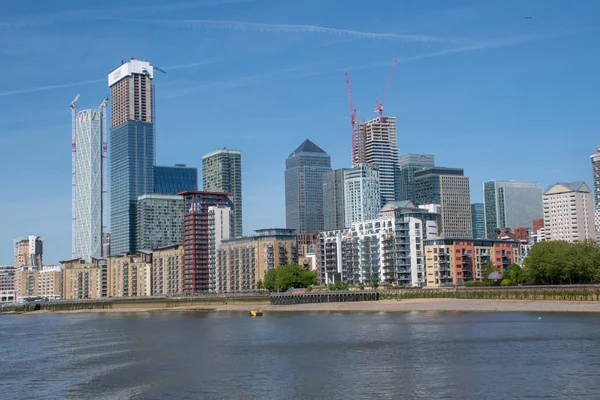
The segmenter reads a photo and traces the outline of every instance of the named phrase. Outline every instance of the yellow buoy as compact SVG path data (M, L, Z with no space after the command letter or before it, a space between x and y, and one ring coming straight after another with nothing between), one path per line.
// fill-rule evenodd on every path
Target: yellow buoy
M249 314L251 317L262 316L263 314L264 313L260 310L251 310L249 313Z

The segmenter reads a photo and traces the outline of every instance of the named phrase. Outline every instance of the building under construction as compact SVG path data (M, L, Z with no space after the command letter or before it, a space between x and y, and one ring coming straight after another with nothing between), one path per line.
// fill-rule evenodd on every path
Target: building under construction
M211 207L222 205L233 209L232 194L215 192L186 191L180 193L184 198L184 293L189 294L200 292L207 292L210 288L210 252L211 237L214 233L210 226L209 211Z

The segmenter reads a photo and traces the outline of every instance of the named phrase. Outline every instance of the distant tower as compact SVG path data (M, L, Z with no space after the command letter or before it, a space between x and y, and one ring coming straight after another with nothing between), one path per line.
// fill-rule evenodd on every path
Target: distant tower
M155 143L154 116L153 75L154 68L149 62L131 58L108 75L108 84L111 90L111 149L111 255L136 251L136 203L138 196L153 193L154 187Z
M88 109L80 111L76 114L73 128L75 133L74 146L74 163L73 167L74 181L73 200L72 204L74 208L73 241L72 258L82 258L89 262L94 258L101 258L103 253L102 244L104 232L106 228L107 195L107 185L106 180L107 170L106 109L107 99L96 109Z
M297 234L318 232L323 229L324 224L323 211L323 175L331 169L331 163L330 156L323 150L307 139L289 155L286 161L285 182L286 217L286 229L295 229Z
M590 156L591 161L592 165L593 178L594 194L594 218L596 237L597 242L600 238L600 146L597 147L597 151Z
M377 219L381 208L378 167L365 164L358 164L355 168L344 171L344 189L345 211L345 226L349 227L354 223Z

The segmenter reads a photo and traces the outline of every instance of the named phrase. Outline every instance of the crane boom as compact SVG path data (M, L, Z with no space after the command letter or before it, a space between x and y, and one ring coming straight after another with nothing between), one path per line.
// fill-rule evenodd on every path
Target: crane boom
M345 75L346 79L346 84L349 106L351 122L352 152L352 162L354 163L355 159L356 149L356 134L355 130L356 120L356 110L353 106L351 90L348 73L346 71Z
M383 112L384 104L391 82L397 61L395 59L391 68L383 95L382 99L380 102L377 98L376 101L377 106L374 110L374 112L378 112L380 116L380 123L383 123Z
M77 194L76 181L76 116L76 103L80 97L80 94L78 94L71 103L69 107L71 109L72 119L72 258L75 258L77 254L76 225L76 198Z

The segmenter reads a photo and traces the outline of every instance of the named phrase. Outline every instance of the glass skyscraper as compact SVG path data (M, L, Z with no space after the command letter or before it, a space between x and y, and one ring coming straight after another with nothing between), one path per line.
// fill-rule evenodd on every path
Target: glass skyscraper
M399 196L398 200L408 200L415 204L417 204L414 175L415 172L421 170L434 167L434 155L410 154L406 154L401 156L400 156L398 164L398 175Z
M153 113L153 92L152 88L153 68L148 62L135 59L131 59L109 74L108 81L111 92L111 144L110 149L111 181L111 255L136 252L136 204L138 196L154 192L155 136Z
M350 169L341 168L327 172L323 174L323 204L324 230L331 230L342 229L346 226L345 221L345 208L344 185L344 172Z
M484 203L473 203L471 206L472 218L473 238L480 239L486 238L485 219Z
M154 194L140 195L137 201L137 242L136 246L138 250L152 250L177 244L183 244L184 201L182 196L174 195Z
M331 163L330 156L323 150L307 139L286 159L285 184L286 216L286 229L295 229L297 233L311 233L323 230L323 175L331 169Z
M496 239L496 228L512 228L523 227L532 229L533 220L543 218L542 191L539 183L529 182L507 181L488 181L483 184L485 214L486 234L488 239Z
M181 192L192 190L198 190L198 173L197 168L188 167L184 164L177 164L174 166L154 166L154 193L159 194L165 194L176 195Z

